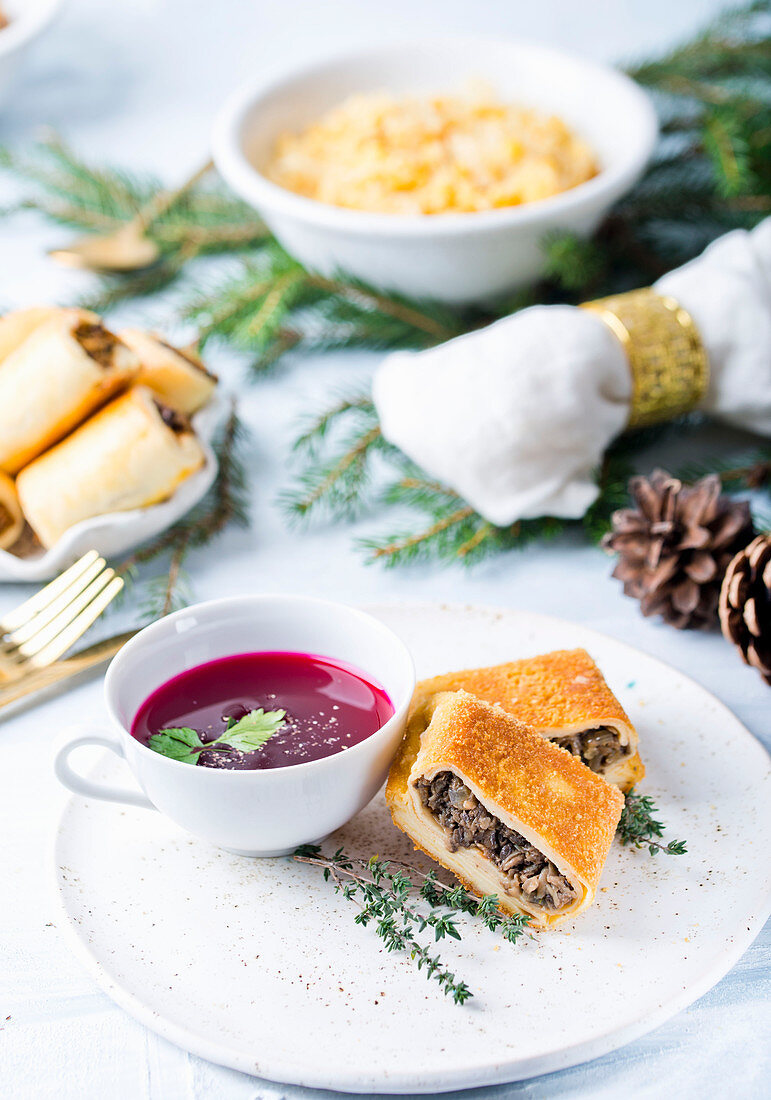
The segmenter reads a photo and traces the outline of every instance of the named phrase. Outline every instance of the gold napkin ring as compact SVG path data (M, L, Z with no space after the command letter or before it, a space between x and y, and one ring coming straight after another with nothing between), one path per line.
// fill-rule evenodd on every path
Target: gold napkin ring
M628 427L636 428L669 420L693 410L699 405L707 391L709 379L709 362L695 325L689 313L673 298L660 295L648 287L584 303L582 307L596 313L622 343L630 364L633 386Z

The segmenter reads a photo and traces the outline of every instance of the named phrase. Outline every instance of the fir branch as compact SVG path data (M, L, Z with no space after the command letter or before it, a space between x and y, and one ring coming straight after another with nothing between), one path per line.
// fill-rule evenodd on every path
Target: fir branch
M408 464L410 473L387 487L381 498L384 504L411 508L426 517L426 526L357 541L359 547L366 552L370 560L392 567L433 560L470 566L478 564L487 557L510 549L521 548L536 539L551 539L566 529L566 521L551 517L519 521L507 527L496 527L477 513L452 490L426 478Z
M393 293L383 294L362 281L344 277L335 280L313 275L311 282L314 287L330 296L329 301L343 323L360 324L365 320L382 317L390 318L396 327L418 343L430 344L443 342L463 332L466 328L454 313L447 308L434 303L425 302L417 304L403 296Z
M596 286L604 273L605 263L603 253L596 241L579 237L574 233L559 231L548 234L544 241L545 257L544 278L568 292L579 292L584 299L592 297L592 288Z
M601 469L598 476L599 496L586 512L581 522L585 532L594 543L598 544L609 529L613 513L627 505L629 497L628 481L635 470L623 446L615 448L611 447L604 457Z
M347 439L341 453L325 464L309 466L299 477L296 488L283 494L280 501L287 514L302 520L325 509L335 516L353 516L363 507L365 494L369 483L370 459L373 453L382 443L382 435L379 425L375 424L364 431L359 431Z
M432 957L426 944L420 942L418 936L428 930L435 942L447 938L461 940L461 929L450 914L454 912L478 917L489 930L499 932L509 943L516 943L528 927L529 918L521 915L507 915L500 910L497 896L491 895L478 899L461 885L449 886L440 881L434 871L426 873L400 860L382 860L376 856L366 860L349 856L342 847L329 857L316 845L304 845L294 853L293 860L321 868L327 881L331 881L334 890L359 907L355 922L365 927L374 922L376 934L383 940L387 951L405 952L419 971L425 969L427 979L436 981L446 996L451 996L456 1004L462 1004L474 995L465 983L457 980L438 955ZM420 901L428 903L429 909L422 907Z
M351 396L343 397L335 404L325 411L308 419L294 443L294 447L296 451L320 444L326 437L331 428L338 425L342 417L349 413L359 413L365 418L365 422L370 426L377 420L374 405L370 397L364 393Z
M664 825L652 816L658 811L651 797L636 795L633 788L627 794L617 830L617 835L622 845L631 845L639 850L647 846L650 856L655 856L659 851L672 855L680 855L688 852L684 841L671 841L664 845L659 840L664 834Z
M467 505L462 505L446 515L436 519L425 530L412 534L390 537L386 541L363 540L362 544L365 549L369 549L373 560L384 558L390 564L403 563L408 560L415 560L427 554L434 555L447 541L445 537L450 532L454 541L457 537L457 530L467 531L467 522L475 517L474 509ZM477 535L476 531L467 538L462 534L463 541L460 545L466 545Z
M465 330L466 324L448 309L431 303L415 303L397 295L385 295L359 281L346 278L332 279L308 272L273 241L254 259L191 298L182 308L183 317L198 326L202 341L223 341L243 351L257 353L257 372L275 364L285 352L300 346L305 350L322 350L334 347L423 347L440 342Z
M714 456L709 459L690 463L679 470L676 476L683 482L692 483L712 473L718 474L724 487L730 492L759 490L771 486L771 448L766 447L736 455L721 457Z
M754 188L755 182L749 138L740 118L734 113L724 109L712 112L705 121L703 139L706 151L712 156L715 163L718 190L721 196L728 199L741 196Z
M251 210L218 185L197 185L152 225L151 235L162 251L161 263L148 271L103 281L89 303L101 309L130 297L151 294L172 284L202 253L247 251L245 261L186 303L182 314L198 326L202 340L220 340L251 355L254 375L262 376L288 352L344 348L428 347L504 314L537 302L574 301L648 284L665 271L693 257L718 236L733 228L752 228L768 213L771 191L771 74L769 70L770 17L767 0L730 9L706 30L675 50L626 70L653 94L662 124L662 138L650 168L588 242L570 234L552 235L545 243L546 265L543 279L485 310L456 310L387 293L341 274L331 278L307 271L264 233ZM394 480L381 498L386 505L408 507L420 517L410 528L363 542L370 555L387 564L434 559L474 563L491 554L576 527L597 539L624 495L626 474L643 441L635 434L613 446L599 472L600 496L580 525L546 518L499 529L485 521L454 495L429 483L419 472ZM30 185L32 194L20 204L82 231L103 231L128 222L161 189L158 179L89 165L54 138L23 156L0 150L0 166ZM293 515L353 515L373 495L375 456L397 457L379 433L373 408L364 400L333 411L301 446L307 465L284 502ZM767 478L754 470L724 479L730 489L760 485ZM183 561L188 549L183 543L162 549Z
M122 301L157 293L176 280L190 261L202 255L233 252L260 247L269 237L266 229L248 205L235 198L222 187L201 182L177 198L174 203L147 226L147 236L158 245L161 256L159 263L145 270L100 277L86 304L104 310ZM116 168L103 169L94 167L74 154L56 135L36 145L26 158L0 148L0 168L32 187L32 193L16 209L35 210L56 223L88 233L112 232L134 219L163 189L153 176L136 176Z

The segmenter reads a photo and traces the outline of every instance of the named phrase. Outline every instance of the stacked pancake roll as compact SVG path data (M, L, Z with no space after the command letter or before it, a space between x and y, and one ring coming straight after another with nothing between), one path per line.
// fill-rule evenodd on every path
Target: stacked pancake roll
M496 895L504 912L526 914L533 928L547 928L575 916L594 900L605 861L624 806L624 795L644 774L636 731L588 652L578 648L496 666L446 674L417 684L405 735L390 772L385 795L395 824L420 848L457 876L475 895Z
M188 418L210 400L217 381L194 354L173 347L158 336L132 329L116 334L104 325L100 317L86 310L39 307L15 312L0 318L0 550L12 550L31 541L21 539L26 522L44 549L53 547L62 534L77 523L101 515L148 506L169 498L180 484L204 465L205 454Z

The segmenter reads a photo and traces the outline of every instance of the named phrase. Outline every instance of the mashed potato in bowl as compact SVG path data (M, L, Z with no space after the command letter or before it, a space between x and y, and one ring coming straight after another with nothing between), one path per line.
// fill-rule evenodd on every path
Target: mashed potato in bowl
M301 133L280 135L265 174L271 181L295 193L328 204L376 213L404 215L473 212L520 205L563 192L595 176L599 168L592 150L558 118L502 102L487 87L476 87L463 94L397 96L384 92L352 95Z

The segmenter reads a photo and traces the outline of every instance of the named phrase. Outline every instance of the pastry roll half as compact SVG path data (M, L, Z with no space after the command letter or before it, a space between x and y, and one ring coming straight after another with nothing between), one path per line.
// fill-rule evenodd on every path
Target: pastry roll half
M413 715L389 776L385 795L395 824L420 848L456 875L476 895L495 894L503 911L527 913L533 927L545 928L572 917L592 903L624 802L623 795L576 759L503 710L462 691L436 694L419 715Z
M0 469L13 474L64 436L96 409L132 380L140 366L132 351L100 323L97 315L81 310L59 310L37 327L0 365Z
M5 550L12 546L18 539L24 529L24 520L15 485L12 479L0 471L0 550Z
M168 498L182 481L204 465L205 455L187 420L178 413L161 404L146 387L133 387L93 416L68 437L22 470L17 479L19 497L28 522L46 548L50 548L68 528L81 521L99 515L148 506Z
M217 384L217 377L207 370L200 358L188 351L179 349L167 343L159 335L134 329L125 329L120 332L120 337L136 354L141 364L137 381L153 390L165 404L187 415L191 415L209 401Z
M0 364L13 351L19 346L45 321L51 318L58 310L54 307L33 307L23 310L17 310L0 317Z
M565 748L607 781L627 791L644 776L645 770L639 755L637 732L590 655L583 649L558 651L490 667L462 671L439 676L418 683L413 701L413 709L417 710L437 692L462 689L489 703L496 703L532 727L544 737Z

